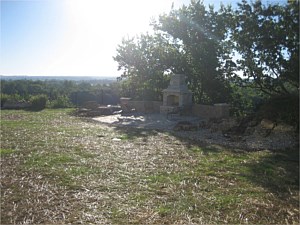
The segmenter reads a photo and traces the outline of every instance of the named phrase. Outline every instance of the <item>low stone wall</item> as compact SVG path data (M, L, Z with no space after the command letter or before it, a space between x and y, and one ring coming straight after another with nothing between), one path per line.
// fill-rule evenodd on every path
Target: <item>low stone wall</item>
M209 105L193 104L192 109L192 114L195 116L197 116L204 119L217 118L228 118L229 116L229 104L222 103L220 104Z
M160 106L164 105L163 104L163 102L158 101L154 101L152 102L153 104L153 108L154 112L158 113L159 111L160 113Z
M147 113L159 113L160 111L160 107L163 103L159 101L133 101L129 100L127 104L129 108L134 109L138 112Z
M220 104L209 105L193 104L190 112L185 112L185 114L190 114L190 115L199 117L204 119L217 118L228 118L229 116L229 104L222 103ZM157 101L135 101L127 99L123 101L121 99L121 104L122 110L127 109L134 109L138 112L147 113L160 113L160 108L163 104L163 102Z

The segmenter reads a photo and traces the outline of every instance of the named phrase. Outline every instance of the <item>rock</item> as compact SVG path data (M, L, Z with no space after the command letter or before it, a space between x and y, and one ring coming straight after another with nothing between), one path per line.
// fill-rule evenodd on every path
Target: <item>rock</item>
M237 126L237 122L236 119L232 118L227 118L229 119L224 119L219 125L219 130L223 132L235 126Z
M95 109L99 107L99 104L95 101L88 101L83 104L83 108L91 109Z
M256 126L254 131L253 134L256 135L263 137L266 137L270 135L272 131L275 127L276 125L276 123L272 121L267 119L263 119L260 123L260 124Z
M276 126L276 123L272 121L267 119L263 119L260 124L261 128L263 129L267 129L271 130L275 128L274 127Z
M255 119L254 119L250 121L249 120L248 127L254 127L258 125L259 124L259 120Z
M188 121L181 121L179 122L174 126L173 130L176 131L193 131L198 130L198 126Z
M112 141L115 141L118 142L122 140L119 138L113 138Z
M276 132L295 132L296 130L294 126L293 128L293 126L282 123L279 123L275 126L277 127L274 127L273 131Z
M250 127L247 127L244 133L244 135L248 136L253 134L255 131L255 127L248 126Z
M202 120L201 120L198 125L199 128L206 129L208 125L208 123L206 121Z

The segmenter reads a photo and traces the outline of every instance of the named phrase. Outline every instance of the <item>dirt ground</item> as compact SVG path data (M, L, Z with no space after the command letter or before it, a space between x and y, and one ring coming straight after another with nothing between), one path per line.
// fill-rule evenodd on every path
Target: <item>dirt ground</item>
M183 116L172 116L167 117L166 115L158 114L150 114L134 113L136 114L124 115L117 114L117 115L102 116L93 118L93 120L99 122L115 126L126 127L132 127L144 129L150 129L168 131L174 133L179 136L192 140L199 141L208 144L217 144L230 147L251 150L262 150L266 149L271 150L280 150L290 148L297 148L299 144L299 135L290 129L287 130L283 125L279 125L267 135L262 135L259 131L260 127L258 125L251 134L247 134L228 136L224 134L224 131L237 123L231 118L223 119L221 123L211 124L208 126L201 126L201 124L207 124L210 122L199 117ZM187 122L197 127L197 129L188 131L184 130L179 130L175 131L174 128L179 122Z
M96 121L108 124L119 126L124 126L140 128L147 129L170 130L172 130L175 125L180 121L188 121L194 124L198 124L201 120L201 119L197 117L185 116L168 116L160 114L145 114L138 113L134 114L126 115L123 116L119 114L115 115L104 116L92 118Z

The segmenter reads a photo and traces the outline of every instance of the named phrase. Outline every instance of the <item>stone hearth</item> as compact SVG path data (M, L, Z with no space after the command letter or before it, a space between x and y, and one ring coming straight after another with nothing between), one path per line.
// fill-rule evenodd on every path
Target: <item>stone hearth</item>
M180 108L186 108L191 106L192 104L192 92L188 90L188 88L185 82L185 75L181 74L176 74L171 77L171 79L170 84L167 89L163 90L163 104L160 108L160 113L161 113L165 114L169 112L176 111Z

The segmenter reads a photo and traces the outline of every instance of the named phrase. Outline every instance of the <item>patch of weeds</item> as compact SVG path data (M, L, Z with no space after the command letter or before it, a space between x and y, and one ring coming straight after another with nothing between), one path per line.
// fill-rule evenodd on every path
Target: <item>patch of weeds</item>
M62 153L55 153L49 154L51 153L45 154L32 153L27 160L25 164L27 167L31 167L40 169L49 168L53 168L67 164L75 161L76 160L68 155L70 154Z
M126 224L129 222L126 219L127 217L125 213L117 207L113 207L111 210L110 214L112 222L116 224Z
M68 187L72 189L77 188L77 180L76 180L67 172L63 169L56 169L54 170L49 170L44 172L44 173L48 178L52 178L57 183L62 186Z
M162 217L166 217L166 216L170 215L173 209L171 208L173 207L167 204L162 204L164 205L160 205L157 210L158 214Z
M43 154L32 153L29 157L25 163L25 167L28 169L33 169L37 172L42 174L49 179L53 180L57 183L62 186L67 186L72 189L77 187L78 180L75 178L77 177L91 172L91 169L89 167L73 165L75 161L75 159L65 153L61 153Z
M135 136L131 134L124 134L118 137L118 138L122 140L131 140L135 139Z
M97 174L101 173L101 172L100 168L88 166L86 165L82 165L80 166L73 166L69 168L66 172L66 173L76 177L88 174Z
M25 167L34 169L40 173L42 173L48 177L53 179L61 185L63 186L76 187L78 182L78 178L87 174L97 174L102 172L98 167L94 167L90 165L87 165L75 163L76 162L75 158L66 153L48 153L44 154L32 153L29 157L25 163ZM86 154L80 151L80 152L77 151L75 152L81 154L80 157L84 156L90 158L92 157L92 154Z
M154 175L149 176L145 179L149 180L150 183L177 183L181 181L185 177L181 174L179 174L167 173L164 172Z
M75 154L81 157L86 158L86 159L95 157L95 154L88 152L84 150L80 147L75 147L75 151L74 149Z
M198 153L202 154L203 152L203 151L202 147L196 146L193 147L188 150L190 150L195 153Z
M216 193L215 198L216 196L215 204L216 202L215 207L220 210L224 210L232 208L236 208L238 203L242 200L237 196L238 195L232 194Z
M13 149L6 149L0 148L0 156L10 155L11 154L15 153L15 150Z
M192 146L188 149L194 153L197 153L203 155L213 155L221 153L221 152L225 150L224 149L223 147L218 145L213 145L201 146L195 145L197 146Z
M147 201L149 198L149 193L139 192L141 193L134 193L133 197L130 199L133 200L135 202L139 203L143 203Z
M1 122L1 126L5 126L6 128L10 128L10 129L14 128L14 129L18 128L23 129L21 128L31 129L36 128L41 126L41 123L37 122L22 120L18 121L10 120L2 120Z
M249 169L248 172L243 175L250 181L263 186L276 193L289 193L289 190L299 190L299 166L298 162L290 161L286 160L284 157L280 158L275 154L269 154L264 156L258 160L247 163L246 165Z

